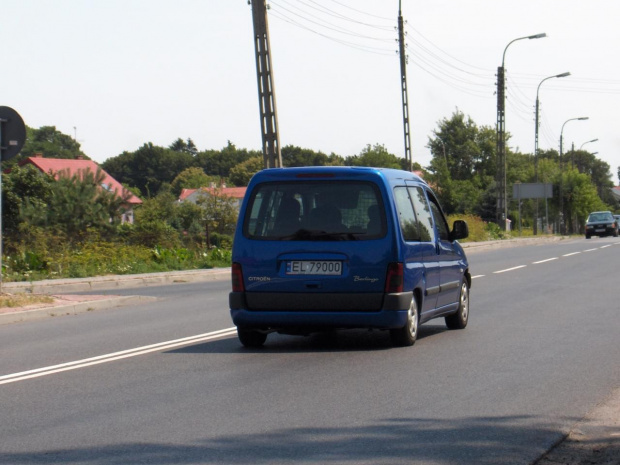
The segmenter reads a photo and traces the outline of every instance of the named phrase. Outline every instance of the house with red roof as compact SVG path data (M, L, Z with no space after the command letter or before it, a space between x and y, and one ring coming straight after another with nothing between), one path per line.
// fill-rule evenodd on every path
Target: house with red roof
M124 199L124 211L121 218L122 223L128 222L133 224L133 209L138 205L142 204L142 200L136 196L124 187L104 170L94 161L81 158L75 159L66 159L46 158L40 153L36 153L33 157L29 157L19 163L19 167L30 163L44 173L51 175L54 179L58 179L61 173L70 177L89 171L95 174L99 170L103 173L104 177L101 187L106 190L114 193Z
M226 187L225 185L219 188L217 188L213 185L209 187L203 187L196 189L182 189L181 193L179 197L179 202L189 201L193 203L197 203L197 201L201 196L210 195L219 195L229 197L235 200L236 206L238 209L248 187Z

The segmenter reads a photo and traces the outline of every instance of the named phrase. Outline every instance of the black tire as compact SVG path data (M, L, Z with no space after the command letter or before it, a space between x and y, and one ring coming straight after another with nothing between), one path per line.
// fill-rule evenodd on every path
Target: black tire
M391 329L390 334L392 345L396 347L413 346L417 338L419 322L419 313L416 299L414 296L407 314L407 323L401 328Z
M590 235L586 234L585 237L586 239L590 239L592 237Z
M244 328L237 327L238 338L242 345L249 348L255 348L262 347L265 342L267 338L267 334L261 331Z
M461 285L461 292L459 298L459 306L457 312L444 318L447 327L452 330L463 329L467 326L469 315L469 288L467 282L464 280Z

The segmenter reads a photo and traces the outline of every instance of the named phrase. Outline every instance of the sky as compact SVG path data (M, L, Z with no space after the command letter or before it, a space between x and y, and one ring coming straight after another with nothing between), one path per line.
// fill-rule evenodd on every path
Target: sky
M261 150L261 136L251 6L243 0L0 0L0 34L2 69L0 76L0 106L13 107L30 127L52 126L77 139L86 155L99 162L149 143L168 147L176 138L192 139L199 150L222 149L229 141L239 148ZM506 131L511 134L508 146L525 153L534 153L536 96L540 102L539 149L558 149L561 133L565 152L582 147L608 163L615 184L620 160L619 110L620 106L620 26L620 3L616 0L401 0L407 42L407 75L412 159L427 167L432 157L427 145L441 121L460 111L480 126L495 127L497 118L496 74L505 50L506 88ZM291 145L343 156L359 154L367 145L381 144L400 158L405 152L397 34L398 0L267 0L269 31L281 146ZM544 32L548 37L538 39L512 40ZM545 79L569 71L570 77Z

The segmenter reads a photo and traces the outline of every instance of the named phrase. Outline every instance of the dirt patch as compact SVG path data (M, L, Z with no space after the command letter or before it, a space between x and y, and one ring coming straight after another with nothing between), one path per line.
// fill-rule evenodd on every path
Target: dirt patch
M5 300L0 308L0 314L20 312L45 308L53 308L80 302L101 300L110 298L110 296L104 295L34 295L30 294L26 295L16 295L12 296L4 294L4 298L9 298L14 297L9 301Z
M572 428L566 439L539 460L535 465L620 465L620 388L616 388L608 398L589 412L586 417Z

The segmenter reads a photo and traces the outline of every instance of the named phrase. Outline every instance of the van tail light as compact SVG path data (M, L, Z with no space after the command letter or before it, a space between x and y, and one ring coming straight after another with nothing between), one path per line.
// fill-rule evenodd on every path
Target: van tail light
M404 270L403 263L391 263L388 265L385 289L385 293L394 293L403 292L404 284Z
M242 268L240 263L233 263L231 268L232 288L232 292L244 292L244 288Z

